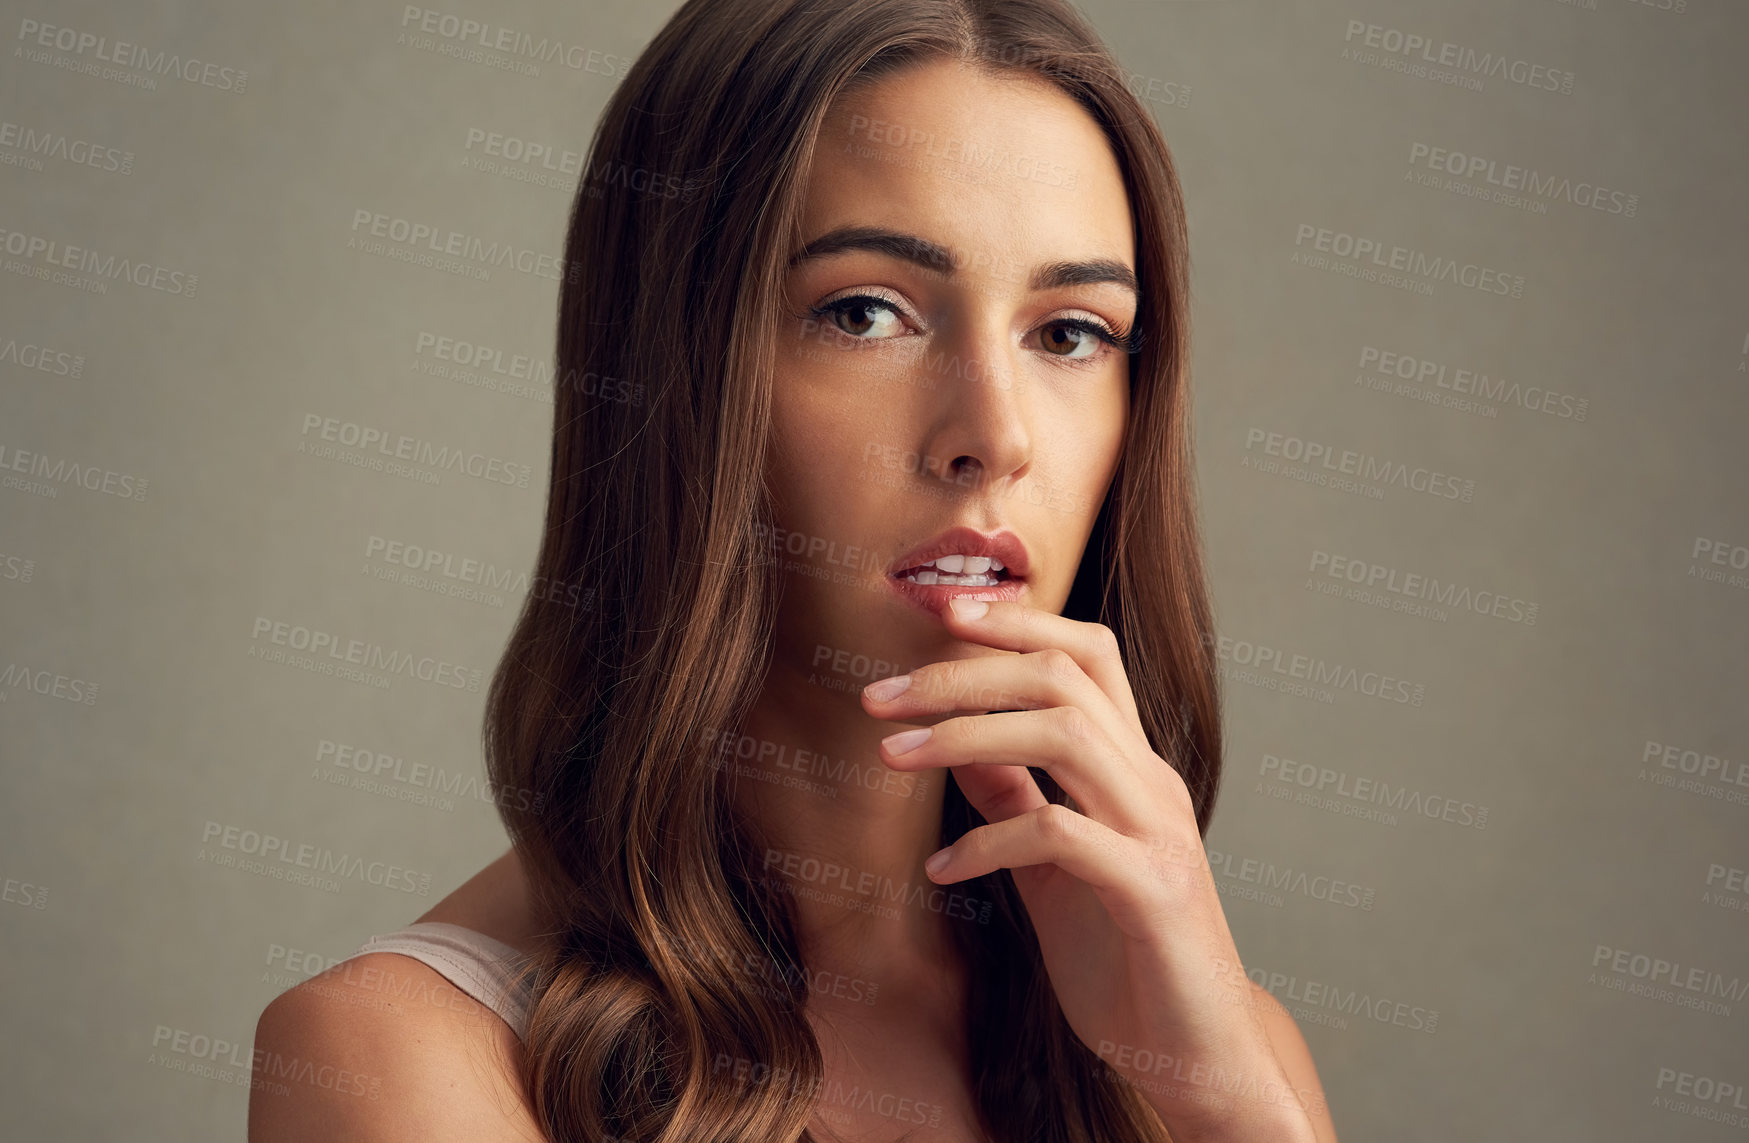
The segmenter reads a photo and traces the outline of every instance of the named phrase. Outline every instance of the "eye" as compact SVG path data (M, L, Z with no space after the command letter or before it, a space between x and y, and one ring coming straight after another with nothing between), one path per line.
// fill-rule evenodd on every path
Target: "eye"
M903 328L899 309L895 303L873 295L857 294L833 299L810 308L808 312L811 317L825 320L835 329L850 337L861 340L878 340L897 335Z
M905 323L903 311L897 302L872 294L862 293L833 298L809 308L806 314L851 339L864 341L887 340L903 335ZM1101 344L1126 353L1136 352L1141 340L1128 330L1115 330L1101 321L1088 318L1059 318L1039 327L1041 346L1047 354L1065 360L1089 362L1105 358Z
M1131 338L1128 332L1119 333L1099 322L1076 318L1065 318L1052 321L1041 328L1041 343L1048 354L1070 360L1084 360L1104 356L1099 343L1128 352L1134 352Z

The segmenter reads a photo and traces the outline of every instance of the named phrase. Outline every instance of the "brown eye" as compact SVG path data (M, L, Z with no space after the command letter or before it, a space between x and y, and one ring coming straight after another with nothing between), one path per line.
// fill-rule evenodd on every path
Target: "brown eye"
M874 319L868 315L871 307L859 303L835 311L836 324L846 332L855 335L860 335L874 326Z
M897 309L889 302L867 295L855 295L837 299L812 308L809 313L816 318L826 319L836 329L853 338L864 340L876 340L897 335L901 328ZM870 337L869 331L880 327L880 331Z
M1116 339L1107 331L1090 322L1074 319L1065 319L1046 325L1042 335L1042 343L1048 353L1068 359L1085 359L1098 355L1101 341L1116 345Z

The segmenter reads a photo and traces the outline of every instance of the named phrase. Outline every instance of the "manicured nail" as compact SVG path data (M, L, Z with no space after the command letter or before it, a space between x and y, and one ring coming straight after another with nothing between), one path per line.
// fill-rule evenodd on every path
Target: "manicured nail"
M903 731L884 738L881 742L887 747L889 754L900 755L918 747L932 735L931 727Z
M952 847L950 846L937 852L927 859L925 863L925 870L931 874L938 874L950 861L952 853Z
M987 601L967 598L950 598L948 604L956 616L965 620L974 620L981 617L990 609Z
M871 698L877 701L887 701L899 696L909 685L911 680L910 674L887 678L868 685L865 689L865 693Z

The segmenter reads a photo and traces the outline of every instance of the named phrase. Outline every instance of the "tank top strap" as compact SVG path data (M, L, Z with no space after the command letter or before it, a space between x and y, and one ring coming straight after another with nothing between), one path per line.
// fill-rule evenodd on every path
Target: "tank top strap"
M526 1041L527 1021L532 999L531 986L521 971L528 959L513 947L476 930L446 922L416 922L401 929L368 938L352 957L379 952L391 952L411 957L432 968L466 994L493 1010L510 1026L520 1040Z

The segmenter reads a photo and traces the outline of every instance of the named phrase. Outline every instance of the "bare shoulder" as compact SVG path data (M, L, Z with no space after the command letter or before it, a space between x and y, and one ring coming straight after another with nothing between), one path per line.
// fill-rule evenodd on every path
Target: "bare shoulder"
M525 953L533 952L541 942L532 918L531 898L521 862L515 850L511 849L485 867L421 916L417 920L457 924L488 935Z
M514 1031L494 1011L477 1002L423 962L395 953L377 952L351 958L279 995L261 1014L256 1031L247 1137L254 1143L339 1138L376 1143L474 1141L489 1143L547 1143L519 1082L524 1050ZM478 929L521 948L512 918L493 918L469 906L481 887L463 887L420 920L444 920Z
M1250 980L1253 996L1263 1016L1264 1025L1271 1044L1289 1080L1305 1107L1319 1143L1337 1143L1335 1128L1311 1053L1291 1013L1266 988Z
M505 1023L419 961L393 953L371 953L344 962L278 996L262 1013L256 1031L248 1135L252 1143L341 1138L382 1143L465 1140L545 1142L518 1082L521 1046Z

